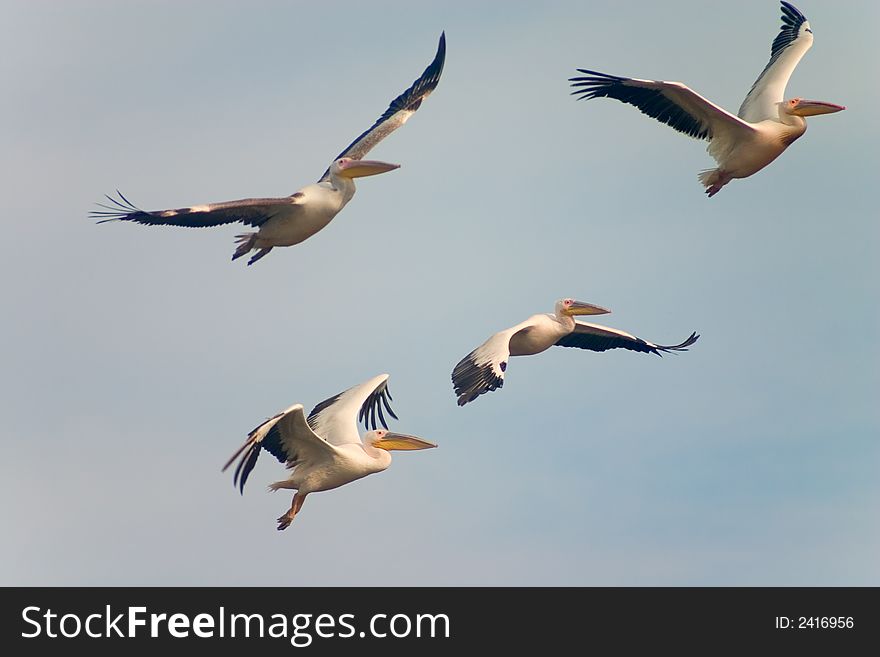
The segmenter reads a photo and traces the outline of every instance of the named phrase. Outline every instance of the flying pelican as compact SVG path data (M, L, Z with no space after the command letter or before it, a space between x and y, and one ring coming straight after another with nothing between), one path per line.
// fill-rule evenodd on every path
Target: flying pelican
M474 400L480 395L501 388L510 356L533 355L544 351L553 345L600 351L617 348L660 355L664 352L686 351L700 337L694 332L687 339L678 345L666 346L651 343L619 330L574 320L572 316L608 314L612 311L598 306L567 298L555 302L555 313L537 314L514 326L496 333L460 361L452 371L452 380L459 407Z
M585 69L577 69L586 76L569 78L575 90L571 93L582 99L608 97L633 105L646 114L689 136L710 141L707 150L720 166L700 172L699 178L710 198L734 178L746 178L767 166L806 131L805 117L842 111L844 106L797 97L784 101L785 87L797 64L813 43L813 33L805 16L790 3L783 1L781 5L783 25L772 44L770 60L751 88L736 116L707 100L682 83L619 77Z
M257 253L249 259L248 266L266 255L276 246L291 246L304 241L325 227L351 199L355 192L354 178L379 174L399 168L397 164L362 159L373 147L408 120L438 85L445 59L445 33L442 32L435 57L419 78L407 89L391 102L388 108L371 127L359 136L335 158L318 182L305 187L290 196L279 198L254 198L149 212L140 210L117 190L118 199L106 196L112 205L97 204L104 209L91 212L90 217L101 219L98 223L110 221L130 221L147 225L170 225L184 227L207 227L239 222L259 229L255 232L235 236L238 245L232 257L232 261L257 248Z
M287 479L270 484L269 490L296 489L290 509L278 519L278 531L287 528L301 508L308 493L333 489L366 476L387 469L391 463L390 450L420 450L437 446L414 436L388 431L382 407L393 417L397 419L389 404L388 374L381 374L318 404L306 419L302 404L295 404L256 427L224 466L223 472L238 458L233 484L239 486L241 492L263 448L293 471ZM362 440L358 431L359 420L369 429ZM377 428L377 414L383 429Z

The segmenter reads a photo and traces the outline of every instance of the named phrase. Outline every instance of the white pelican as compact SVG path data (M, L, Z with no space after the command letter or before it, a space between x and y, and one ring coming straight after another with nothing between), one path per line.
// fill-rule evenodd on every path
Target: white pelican
M619 348L660 355L664 352L686 351L700 337L694 332L687 339L678 345L666 346L651 343L619 330L574 320L572 316L608 314L610 310L597 306L568 298L556 301L554 313L537 314L518 324L495 334L461 360L452 371L452 380L459 407L474 400L480 395L501 388L510 356L532 355L540 353L552 346L573 347L597 351Z
M813 33L804 15L790 3L783 1L781 5L783 26L772 44L770 61L755 82L735 116L696 93L682 83L619 77L585 69L577 69L586 76L569 78L579 99L602 97L612 98L633 105L646 114L692 137L709 140L708 151L720 166L699 173L699 178L710 198L732 179L748 177L767 166L806 131L805 117L842 111L845 107L830 103L799 98L784 100L785 87L797 64L813 43Z
M334 159L319 181L283 198L254 198L157 211L142 211L131 203L117 189L118 199L107 197L111 205L98 204L103 210L92 211L91 216L106 221L130 221L147 225L170 225L184 227L208 227L238 222L258 228L257 232L235 236L238 245L232 257L233 261L257 248L258 252L247 261L249 266L266 255L276 246L290 246L300 243L324 228L352 198L355 192L354 178L374 175L397 169L400 165L362 159L373 147L408 120L437 86L445 60L445 33L442 33L434 59L414 83L390 103L388 108L371 127L359 136Z
M263 448L293 471L287 479L270 484L269 490L296 489L290 509L278 519L278 531L287 528L301 508L308 493L333 489L366 476L387 469L392 461L390 450L420 450L437 446L413 436L388 431L382 405L393 418L397 419L389 404L388 374L381 374L320 403L305 417L302 404L295 404L256 427L224 466L223 472L238 458L233 483L239 486L241 492ZM358 421L363 421L366 428L370 429L361 440L358 430ZM376 415L384 429L377 428Z

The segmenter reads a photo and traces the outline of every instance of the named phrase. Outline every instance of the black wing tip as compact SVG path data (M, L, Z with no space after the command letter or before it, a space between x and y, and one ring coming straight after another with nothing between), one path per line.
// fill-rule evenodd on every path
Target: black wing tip
M578 68L576 71L584 75L567 79L571 82L592 83L607 84L624 82L631 78L622 77L589 69L584 69Z
M119 220L123 220L134 214L145 212L131 202L117 189L116 191L117 199L106 194L104 196L111 205L108 205L101 202L95 203L102 210L91 210L88 215L91 219L99 219L96 223L104 223Z
M801 25L807 21L806 16L798 9L793 5L783 0L781 4L782 15L780 17L782 24L780 28L780 34L777 39L784 38L784 43L777 44L780 46L786 45L797 37ZM773 46L777 46L776 41Z
M391 407L390 402L394 400L390 393L390 390L386 384L383 395L380 398L380 400L390 416L396 420L399 420L399 418L395 413Z
M478 393L472 396L464 395L459 396L457 400L457 406L461 407L473 401L478 397L480 393Z
M781 6L783 13L782 19L784 20L787 16L792 19L807 20L804 14L795 6L785 0L781 0Z
M239 450L231 457L221 469L221 473L226 471L232 464L236 459L236 458L240 452L240 450Z
M404 107L423 99L435 89L438 83L445 64L446 50L445 29L441 34L435 56L420 76L414 81L412 85L395 99L390 105L389 111L398 103L402 102Z
M657 346L655 353L662 356L661 351L665 353L671 353L687 351L689 347L693 345L701 336L694 331L689 337L682 342L676 345L666 346Z
M358 422L363 424L367 430L376 430L380 424L383 428L388 429L389 427L383 412L383 408L394 420L399 420L389 403L393 399L390 394L386 380L378 386L366 399L359 410L357 418ZM377 414L379 422L377 423Z
M438 83L445 64L446 50L446 46L445 29L441 34L435 56L419 78L414 82L409 91L416 89L423 82L425 86L419 90L421 99L435 89Z
M460 391L456 390L457 400L457 405L461 407L476 400L480 396L486 393L495 391L503 387L503 379L498 379L497 383L493 383L487 386L476 387Z
M622 77L613 75L590 69L580 68L576 68L577 72L581 73L588 76L601 78L606 79L620 80L627 79Z
M578 68L577 71L583 74L582 76L568 78L570 85L573 89L570 95L577 96L577 100L592 99L604 95L603 92L623 83L631 78L612 75L589 69L584 69Z
M443 30L440 36L436 53L434 58L426 71L429 70L438 65L441 71L445 62L446 50L446 43L445 30ZM439 77L439 70L437 74Z
M703 122L689 113L682 107L665 95L663 88L626 84L634 79L601 73L587 69L576 69L587 77L570 78L573 89L571 95L577 96L579 100L605 97L614 99L637 108L644 114L671 127L675 130L696 139L711 139L710 128Z
M261 446L257 444L246 443L240 451L241 455L235 470L233 478L233 486L239 489L239 493L243 495L243 491L245 484L259 457Z
M407 89L391 102L388 109L377 122L378 123L387 118L392 112L407 106L414 111L418 109L418 103L428 95L437 87L445 64L446 50L445 29L441 34L435 56L422 73Z
M485 393L494 391L503 387L504 379L496 375L490 362L480 365L476 362L473 352L462 359L455 367L451 376L454 392L457 397L457 406L463 406Z
M277 422L273 424L265 434L258 439L257 434L262 427L273 420L279 420L286 414L282 412L261 423L250 432L246 441L229 459L220 471L225 472L232 464L236 463L233 479L233 485L243 496L243 490L250 474L254 468L261 453L264 449L282 463L289 460L289 456L283 450L280 444L280 438L278 434Z

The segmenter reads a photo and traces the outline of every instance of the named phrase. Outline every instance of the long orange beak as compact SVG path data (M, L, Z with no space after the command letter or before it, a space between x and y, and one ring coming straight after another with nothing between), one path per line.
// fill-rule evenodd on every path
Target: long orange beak
M370 160L352 160L340 167L340 175L350 178L363 177L375 175L391 171L400 167L400 165L396 164Z
M807 100L801 99L790 112L802 117L825 114L834 113L847 109L844 106L822 101Z
M383 438L374 440L372 444L374 447L387 450L407 450L405 451L428 449L437 447L437 445L410 435L388 432Z
M578 301L574 301L565 313L572 315L593 315L608 314L612 311L596 305Z

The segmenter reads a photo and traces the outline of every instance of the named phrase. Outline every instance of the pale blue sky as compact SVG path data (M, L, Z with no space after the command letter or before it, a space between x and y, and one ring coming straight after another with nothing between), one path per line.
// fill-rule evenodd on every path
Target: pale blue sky
M622 3L600 2L459 3L4 2L0 37L0 170L7 202L0 277L4 310L0 412L2 416L0 583L8 585L880 585L880 481L878 229L875 195L878 169L877 2L797 2L812 23L816 42L791 79L787 94L845 104L847 112L810 119L808 133L770 167L707 200L695 176L713 163L701 145L615 101L574 102L566 80L578 67L680 81L734 112L765 62L780 19L776 1ZM445 28L449 53L440 86L408 124L370 153L403 168L359 183L356 197L325 231L297 247L277 250L253 268L229 261L237 226L198 231L91 222L86 213L116 187L145 209L292 193L313 180L427 65ZM288 493L267 494L263 486L283 476L281 465L264 456L242 498L220 467L257 422L296 401L308 406L381 372L390 372L397 428L439 443L439 450L398 454L388 471L310 498L291 529L277 533L274 520L290 505ZM552 307L564 295L612 308L602 322L659 343L676 343L696 329L703 336L690 352L661 359L627 352L599 354L562 349L511 362L504 389L458 409L449 378L453 364L490 334Z

